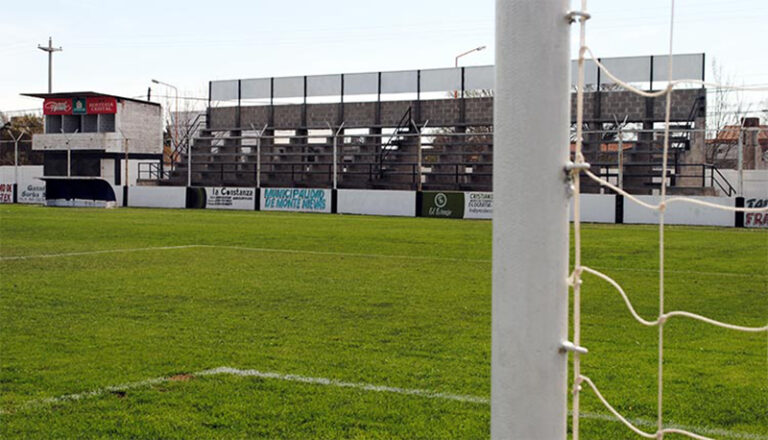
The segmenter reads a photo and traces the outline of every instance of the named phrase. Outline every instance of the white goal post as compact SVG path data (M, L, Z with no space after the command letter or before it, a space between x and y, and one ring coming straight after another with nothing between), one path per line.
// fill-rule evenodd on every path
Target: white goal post
M570 66L569 45L568 0L496 0L496 90L494 116L495 139L493 180L494 200L493 244L491 439L550 440L565 439L567 434L567 353L560 350L568 335L568 220L569 186L565 171L569 158Z

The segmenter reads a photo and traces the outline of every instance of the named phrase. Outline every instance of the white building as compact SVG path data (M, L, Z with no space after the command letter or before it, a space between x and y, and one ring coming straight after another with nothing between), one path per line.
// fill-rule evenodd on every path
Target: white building
M69 92L64 93L31 93L22 95L44 99L43 110L45 121L45 133L33 135L32 149L44 151L44 177L101 178L113 185L135 184L139 162L153 162L162 167L163 141L162 108L157 103L92 92Z

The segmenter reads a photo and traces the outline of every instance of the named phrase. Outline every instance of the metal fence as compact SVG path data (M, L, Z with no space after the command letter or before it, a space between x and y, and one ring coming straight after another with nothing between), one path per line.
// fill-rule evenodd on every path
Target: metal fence
M495 70L493 65L463 67L339 74L221 80L209 82L209 105L213 102L239 102L250 100L260 103L273 105L276 99L297 99L305 102L310 97L334 97L343 102L367 96L381 100L382 95L394 95L411 94L420 99L427 95L444 96L448 92L457 92L464 96L467 92L477 90L493 90ZM608 68L629 83L644 83L652 90L655 83L667 81L668 55L651 55L649 56L605 58L599 60ZM675 54L673 80L684 79L704 80L705 54ZM601 78L595 62L586 62L586 85L609 85L613 82L608 78Z

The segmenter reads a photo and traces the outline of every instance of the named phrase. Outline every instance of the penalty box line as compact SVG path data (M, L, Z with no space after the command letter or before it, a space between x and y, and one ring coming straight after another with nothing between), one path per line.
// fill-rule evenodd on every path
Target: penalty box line
M372 258L386 258L431 261L438 261L466 263L483 263L488 264L493 261L489 259L455 258L447 257L376 254L329 251L319 251L295 249L261 248L230 245L191 244L187 245L99 250L64 253L0 257L0 261L8 261L83 256L103 254L169 250L192 249L198 248L223 249L255 252L293 254L301 254L325 256ZM666 273L673 273L697 275L743 277L752 278L768 278L768 274L747 274L728 272L715 272L680 270L665 270ZM658 269L652 269L621 267L591 266L597 269L630 272L647 272L658 273Z
M433 399L485 405L490 404L490 399L480 396L440 392L431 390L423 389L396 387L359 382L349 382L336 379L270 372L265 372L253 369L240 369L223 366L191 373L187 376L198 377L207 377L221 375L226 375L257 378L265 380L275 380L314 385L353 389L365 391L395 394ZM90 391L30 401L23 405L20 409L35 409L43 406L82 400L96 397L116 392L120 392L157 385L173 381L173 377L160 377L136 382L131 382ZM768 440L766 436L717 428L691 427L667 423L666 427L688 430L711 436L726 437L744 440ZM609 414L593 413L581 413L579 418L620 423L617 418ZM655 420L639 418L629 419L634 425L653 427L657 425ZM0 414L12 414L14 411L0 410Z

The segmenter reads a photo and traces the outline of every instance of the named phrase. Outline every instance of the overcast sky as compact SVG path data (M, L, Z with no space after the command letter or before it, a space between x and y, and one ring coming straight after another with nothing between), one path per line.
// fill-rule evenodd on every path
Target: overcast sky
M275 76L443 67L452 66L455 54L483 44L489 49L461 59L464 65L492 64L494 56L494 0L390 0L379 2L360 0L265 0L169 1L38 0L5 2L0 13L0 110L40 108L39 100L18 96L22 92L45 92L47 88L47 55L35 47L46 43L49 35L65 50L54 55L54 91L90 90L126 96L145 95L152 77L177 85L184 95L205 97L209 80ZM765 26L768 21L768 0L678 0L676 8L675 53L706 52L708 76L712 80L711 61L717 59L733 84L768 84ZM588 43L600 57L663 54L668 51L669 0L591 0L588 6L593 18L589 22ZM768 107L766 94L749 96L759 106ZM154 93L166 93L163 89L153 86Z

